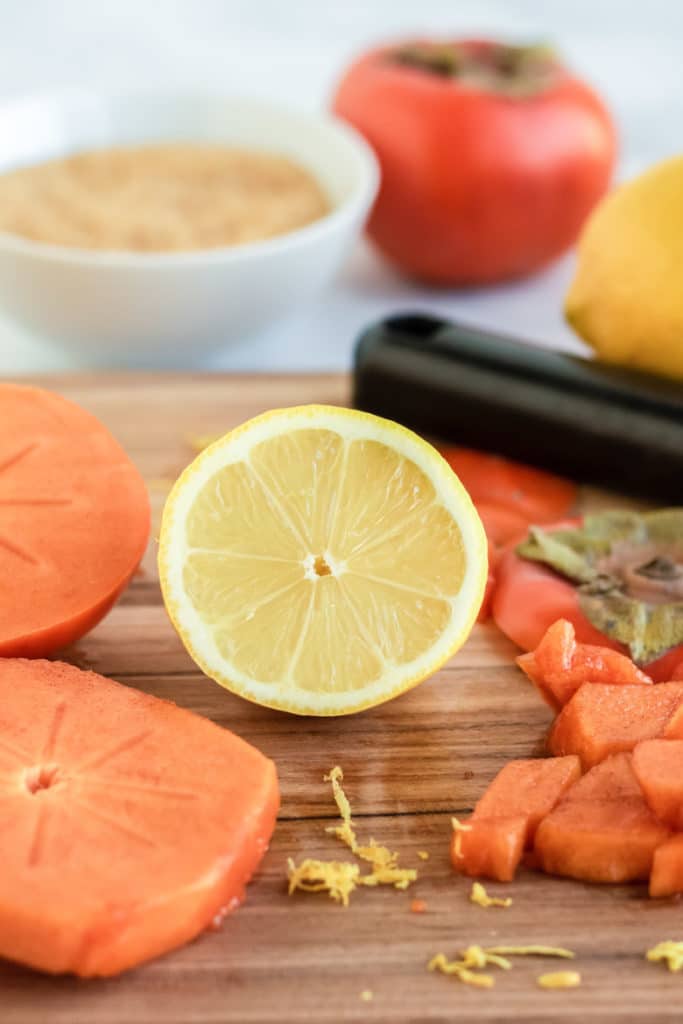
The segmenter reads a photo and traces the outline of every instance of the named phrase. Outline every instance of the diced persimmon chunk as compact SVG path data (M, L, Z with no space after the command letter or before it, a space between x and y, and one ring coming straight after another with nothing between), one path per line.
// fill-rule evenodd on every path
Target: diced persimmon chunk
M556 710L561 709L584 683L600 683L614 685L651 685L652 680L625 655L606 647L576 643L574 625L567 620L559 619L549 627L535 651L520 656L516 659L518 665L537 687L546 702Z
M633 770L630 754L617 754L591 770L570 790L568 794L540 824L536 834L535 846L541 868L546 872L591 882L615 883L648 879L655 851L669 836L669 831L652 813L644 799Z
M650 879L649 893L651 897L663 897L683 893L683 835L678 834L673 836L658 847L655 852Z
M580 763L577 757L570 756L565 758L528 759L509 762L497 775L476 805L474 812L465 826L454 833L451 848L451 858L456 871L475 877L484 876L503 881L512 880L525 848L531 846L538 823L555 805L580 776Z
M683 740L665 739L655 739L640 743L634 750L633 759L633 767L647 802L654 814L664 822L676 830L683 831Z
M674 713L683 700L683 682L672 682L645 687L587 683L582 685L557 718L549 736L548 749L555 756L575 754L580 757L584 770L593 767L612 754L631 750L641 741L661 736Z
M500 881L507 882L512 880L523 854L528 822L527 816L519 815L515 816L475 820L471 818L464 823L464 828L453 833L450 850L451 860L455 870L471 877L485 877Z
M527 819L525 845L532 844L536 828L543 817L548 814L565 793L581 775L580 759L575 756L552 758L515 760L508 763L498 774L475 806L473 820L523 815Z
M676 709L666 725L662 733L662 738L673 739L683 739L683 701Z

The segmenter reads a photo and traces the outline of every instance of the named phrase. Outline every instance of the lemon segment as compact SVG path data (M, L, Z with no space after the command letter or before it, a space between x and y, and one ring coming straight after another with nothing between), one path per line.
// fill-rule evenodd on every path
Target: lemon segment
M261 704L302 714L339 714L363 709L406 690L434 672L466 639L479 609L486 579L486 541L480 520L467 494L448 465L429 444L399 425L358 411L322 406L307 406L270 412L249 421L209 447L185 470L170 493L163 515L159 556L160 579L167 609L187 649L203 671L225 687Z

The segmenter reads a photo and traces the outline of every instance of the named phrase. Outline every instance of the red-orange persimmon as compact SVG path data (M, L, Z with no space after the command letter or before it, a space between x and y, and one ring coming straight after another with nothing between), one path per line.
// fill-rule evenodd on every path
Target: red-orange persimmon
M511 46L491 41L465 39L451 42L416 41L372 50L353 63L340 82L333 103L334 111L354 125L375 148L382 170L382 185L367 228L371 237L388 258L406 273L442 285L479 284L528 274L557 257L574 242L587 215L608 186L615 159L616 137L610 114L594 90L572 75L548 48Z

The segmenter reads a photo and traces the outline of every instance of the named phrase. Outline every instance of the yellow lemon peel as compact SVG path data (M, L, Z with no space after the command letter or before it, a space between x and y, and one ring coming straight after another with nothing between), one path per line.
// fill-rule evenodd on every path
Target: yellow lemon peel
M371 1002L374 996L372 990L366 989L360 992L360 997L361 1001L366 1002Z
M665 961L670 972L679 972L683 967L683 941L666 940L659 943L654 947L646 952L646 959L651 962Z
M356 888L360 871L358 865L348 862L324 861L307 858L297 866L291 858L288 861L289 896L297 890L308 892L328 892L331 898L347 907L350 895Z
M342 821L342 825L326 827L327 832L335 835L355 853L357 849L357 839L352 820L350 803L341 785L343 778L343 772L340 766L335 766L330 773L324 776L323 780L331 783L333 795Z
M488 947L486 952L490 954L506 956L531 956L554 957L569 959L575 959L575 953L568 949L560 947L555 947L543 945L529 945L527 946L506 946Z
M341 767L335 766L329 774L324 776L324 781L331 782L333 794L342 821L340 825L327 827L326 832L333 834L353 852L355 856L371 865L371 872L361 876L359 866L351 862L325 861L306 859L298 866L290 859L288 866L289 894L297 890L312 892L326 891L336 901L348 906L350 894L359 886L393 885L397 890L404 890L417 879L417 870L402 868L398 863L398 854L379 844L372 838L366 845L359 845L353 824L350 803L342 787L343 773Z
M482 968L491 965L497 966L504 970L510 970L512 966L511 962L498 954L489 949L486 949L478 945L470 945L462 952L462 960L470 967L477 967Z
M572 959L575 955L572 951L558 947L542 946L502 946L485 948L475 944L462 951L460 959L449 961L444 953L437 953L428 964L428 971L438 970L445 974L453 976L468 984L489 988L496 984L492 975L474 973L490 966L495 966L503 970L509 970L513 967L507 956L523 955L552 956ZM542 987L576 987L580 982L580 976L575 972L557 972L552 975L548 974L540 977L557 979L544 985L538 980ZM571 976L577 976L578 981L566 980ZM566 975L565 981L560 980Z
M456 837L453 851L455 856L461 859L463 858L462 847L462 836L464 833L472 830L472 826L462 823L457 817L453 816L451 819L452 830L456 833Z
M446 975L457 977L463 983L482 988L492 988L495 984L495 979L489 974L478 974L471 970L465 961L449 961L444 953L437 953L428 964L428 970L433 972L437 970Z
M507 908L511 906L513 901L511 897L493 897L489 895L482 883L474 881L469 898L472 903L485 908L496 907Z
M335 835L358 857L371 865L373 871L358 878L358 885L373 886L383 884L389 884L404 891L417 877L417 870L401 868L398 864L398 854L391 851L371 838L368 844L359 846L353 823L350 803L341 784L344 776L340 766L335 766L323 780L331 782L334 798L342 821L341 825L328 827L326 831Z
M581 983L581 976L579 972L573 971L558 971L543 974L537 977L537 984L544 989L565 989L578 987Z
M420 849L417 853L418 858L423 861L427 861L428 860L430 856L429 852L421 850Z

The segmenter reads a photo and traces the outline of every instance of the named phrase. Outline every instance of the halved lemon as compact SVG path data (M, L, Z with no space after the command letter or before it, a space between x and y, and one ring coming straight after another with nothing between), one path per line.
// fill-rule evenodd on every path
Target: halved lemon
M358 411L326 406L308 406L272 411L247 422L208 447L180 476L169 496L163 513L159 557L160 579L166 607L188 651L204 672L223 686L259 704L301 714L328 715L355 712L387 700L428 677L460 647L470 632L481 603L487 572L487 546L483 528L471 500L448 464L425 440L393 422Z

